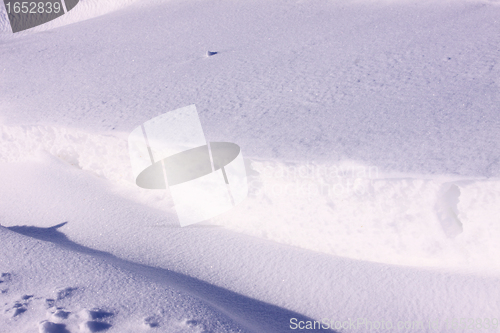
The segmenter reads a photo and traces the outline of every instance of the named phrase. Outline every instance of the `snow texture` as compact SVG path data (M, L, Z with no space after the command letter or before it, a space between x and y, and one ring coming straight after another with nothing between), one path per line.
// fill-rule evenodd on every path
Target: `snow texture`
M483 0L427 1L402 0L376 1L195 0L147 1L83 0L71 11L50 23L12 35L2 3L0 14L0 333L135 332L291 332L291 318L305 322L324 319L343 322L363 322L361 326L306 331L368 332L363 320L410 324L412 332L446 331L446 319L500 319L500 210L500 48L500 2ZM249 197L231 211L203 223L181 228L169 191L144 189L135 186L126 141L131 130L162 113L196 103L207 141L234 142L242 148L249 182ZM453 332L471 332L458 326Z

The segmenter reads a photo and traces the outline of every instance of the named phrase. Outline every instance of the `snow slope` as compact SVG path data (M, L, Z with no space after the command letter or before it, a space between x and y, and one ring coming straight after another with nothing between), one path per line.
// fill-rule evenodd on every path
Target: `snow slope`
M424 323L426 328L414 328L413 332L429 332L428 323L454 318L493 318L499 314L500 196L500 152L499 49L500 6L494 1L267 1L188 0L125 2L83 0L73 11L50 23L19 34L10 34L0 5L0 220L0 232L0 273L5 273L0 284L0 332L65 332L91 331L101 328L116 332L158 330L162 332L289 332L289 318L382 321ZM250 183L250 197L232 211L205 223L180 229L169 192L137 189L131 176L126 137L131 129L156 115L193 103L197 105L207 139L234 142L242 147ZM65 290L73 296L58 300L57 293ZM367 331L350 327L335 330L344 332ZM204 57L207 50L219 52L211 57Z
M79 316L81 311L96 308L115 314L110 332L136 331L146 317L155 316L161 323L160 331L168 331L192 319L213 327L219 321L233 329L240 328L245 332L289 332L289 318L309 318L339 321L365 319L372 321L420 323L426 327L414 330L426 333L428 325L438 318L441 322L449 318L495 318L499 308L499 278L386 265L350 260L300 249L241 235L216 226L201 225L185 228L177 227L175 217L118 196L107 181L97 179L47 155L43 155L29 162L13 163L5 169L10 175L31 173L25 180L27 184L38 183L23 200L33 203L8 231L2 230L2 250L0 270L25 281L1 296L6 304L3 320L11 327L25 327L27 331L43 320L55 321L44 312L43 301L62 288L78 288L83 295L55 305L76 315L63 322L69 329L86 321ZM41 298L39 303L28 304L26 313L10 319L15 303L26 294ZM171 303L164 303L166 289L181 293L179 309L170 315ZM12 231L58 245L53 246L16 235ZM193 318L194 309L209 309ZM230 329L213 328L215 332L230 332ZM24 226L34 220L39 227ZM151 289L143 290L141 281ZM49 187L51 196L43 195ZM67 224L54 223L68 219ZM133 286L123 282L131 279ZM361 329L340 331L365 331Z
M0 332L34 332L38 326L40 332L73 332L86 331L95 332L107 329L117 332L140 332L152 328L161 326L163 332L241 331L237 325L221 311L165 283L165 278L175 279L176 275L164 270L143 267L128 263L110 255L74 244L55 228L15 227L10 231L4 228L0 228L2 263L1 261L2 274L1 280L2 318ZM35 239L57 242L62 248L50 243L39 241ZM155 279L144 278L147 273ZM28 235L29 237L22 236L14 232Z

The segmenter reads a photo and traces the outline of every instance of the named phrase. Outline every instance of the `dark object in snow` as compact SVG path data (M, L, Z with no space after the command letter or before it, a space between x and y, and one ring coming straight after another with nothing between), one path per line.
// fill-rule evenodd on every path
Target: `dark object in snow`
M149 327L154 328L159 326L159 323L156 317L152 316L151 316L144 319L144 324Z
M206 55L208 56L206 57L211 56L216 54L219 52L215 52L207 51Z

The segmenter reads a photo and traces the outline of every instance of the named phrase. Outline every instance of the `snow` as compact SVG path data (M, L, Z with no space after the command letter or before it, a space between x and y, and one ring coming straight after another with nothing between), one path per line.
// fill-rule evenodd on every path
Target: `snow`
M292 332L291 320L357 323L332 330L338 332L369 332L364 320L418 325L411 332L443 331L447 320L466 318L498 318L500 306L500 220L500 108L499 79L500 7L496 1L284 1L278 0L237 2L208 0L102 1L82 0L72 11L42 26L12 35L2 4L0 18L0 332L272 332ZM141 189L134 184L127 144L128 133L141 124L162 113L195 103L208 141L232 141L241 147L248 174L250 196L231 211L203 223L181 229L169 191ZM455 326L454 333L471 331Z

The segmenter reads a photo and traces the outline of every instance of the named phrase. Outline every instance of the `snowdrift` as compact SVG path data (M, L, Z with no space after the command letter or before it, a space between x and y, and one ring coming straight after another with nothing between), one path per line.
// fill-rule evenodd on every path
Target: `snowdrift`
M500 183L499 179L475 178L462 178L455 176L394 175L384 174L377 167L346 161L335 164L313 164L247 159L250 190L250 197L233 211L224 214L210 222L242 233L307 249L349 258L393 264L500 271L500 264L496 259L500 254L500 226L497 213L500 206ZM116 187L116 193L174 216L175 211L167 191L136 189L131 173L125 133L117 134L93 134L79 130L42 126L1 126L0 163L17 163L31 159L40 152L45 152L75 168L107 180ZM12 202L10 224L14 222L24 208ZM3 189L2 200L6 202L15 195ZM3 175L12 182L17 184L11 176Z
M500 194L500 106L499 27L500 7L496 1L309 1L267 0L239 1L82 1L75 9L53 22L15 35L9 32L2 4L0 9L0 331L75 332L79 331L140 332L156 327L163 332L290 332L291 318L349 323L355 320L410 325L413 332L446 331L451 319L490 321L499 314ZM207 222L181 228L168 191L138 189L131 175L126 139L133 128L160 114L195 103L208 141L234 142L242 148L250 184L250 197L231 211ZM369 329L352 327L335 332L363 332Z

